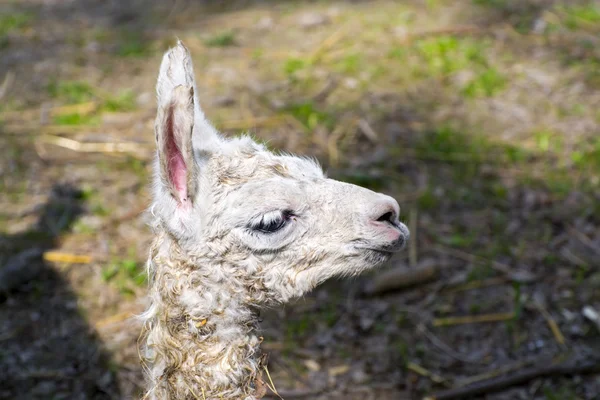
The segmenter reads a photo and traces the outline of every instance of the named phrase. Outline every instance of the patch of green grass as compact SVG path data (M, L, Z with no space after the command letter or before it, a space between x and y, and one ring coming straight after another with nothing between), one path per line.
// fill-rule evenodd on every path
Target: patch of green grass
M86 82L78 81L53 81L47 86L47 90L50 96L65 101L65 102L74 104L89 101L94 97L94 88Z
M236 39L234 31L226 31L217 34L209 38L204 41L205 45L209 47L225 47L232 46L236 45Z
M146 277L142 265L130 257L130 259L118 260L103 268L101 273L102 277L105 282L110 282L115 285L122 294L134 294L136 287L144 286L146 282Z
M136 106L136 102L135 95L132 91L124 91L112 97L105 98L102 107L102 111L113 112L122 112L134 110Z
M466 163L477 163L483 160L482 150L489 150L489 146L480 136L470 135L460 132L448 125L444 125L436 129L430 131L423 135L416 147L417 153L424 158L435 158L450 161L454 160Z
M451 36L439 36L441 37L418 40L415 44L415 49L425 65L421 73L434 76L447 75L469 67L478 66L487 66L487 61L485 55L486 44L484 42L469 38L458 38Z
M92 234L96 232L96 229L93 227L80 220L77 220L74 225L73 228L73 232L80 234Z
M495 68L486 68L475 77L472 81L467 84L463 90L463 94L467 97L490 97L496 94L505 88L507 82L505 77Z
M560 151L562 148L562 135L558 135L551 131L545 130L541 130L534 133L534 138L538 149L543 152L554 151Z
M345 74L355 74L360 71L363 64L363 58L361 54L356 53L352 54L348 54L343 57L337 64L337 69L341 72Z
M588 4L582 5L575 5L562 7L560 10L566 14L565 25L569 29L573 30L588 26L592 26L600 24L600 5L596 2L589 2Z
M143 37L143 35L137 32L126 32L119 36L119 44L117 49L116 54L122 57L126 57L139 58L148 56L152 53L149 41Z
M600 139L596 139L584 149L575 151L571 153L571 159L576 167L583 169L590 169L594 170L600 174Z
M135 109L135 96L133 92L126 90L115 95L99 94L99 90L96 89L87 82L77 81L53 81L47 87L48 92L52 97L68 104L78 104L99 99L100 103L98 109L93 113L77 113L58 115L54 116L53 120L55 124L64 125L93 125L99 122L98 114L105 112L125 112Z
M407 51L405 47L403 46L398 46L400 47L395 47L390 50L387 55L388 58L393 59L400 60L404 60L407 56Z
M315 129L318 125L323 125L331 128L334 122L333 116L324 111L318 109L315 103L310 101L295 104L288 107L287 111L310 130Z
M96 125L99 121L98 116L94 115L89 115L75 113L71 114L60 115L54 116L53 119L54 124L59 125Z
M296 73L306 68L310 64L306 60L299 58L289 58L284 62L283 69L284 72L287 76L292 78L295 77Z
M6 36L10 33L14 31L19 30L27 26L32 19L31 15L24 13L12 12L11 14L5 15L0 16L0 48L4 47L8 44Z

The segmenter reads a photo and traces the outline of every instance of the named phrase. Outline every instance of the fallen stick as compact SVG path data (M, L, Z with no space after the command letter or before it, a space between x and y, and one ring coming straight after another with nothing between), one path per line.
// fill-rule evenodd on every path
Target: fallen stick
M377 144L379 141L379 137L368 122L366 120L362 118L358 120L357 124L360 129L360 130L368 140L372 142L373 144Z
M43 255L43 260L50 262L55 262L71 264L88 264L92 262L92 257L87 255L79 255L73 254L54 251L46 251Z
M432 264L412 269L398 267L381 273L376 276L365 286L364 293L368 295L374 295L393 290L396 290L428 282L437 278L439 274L439 270L436 265L430 265Z
M425 399L429 400L438 400L461 399L484 394L501 391L513 386L523 384L538 378L552 376L587 374L600 371L600 358L596 357L591 357L583 360L577 359L553 365L542 365L525 369L518 372L513 375L489 379L472 385L440 391Z
M495 322L503 321L513 319L515 314L513 312L509 313L503 313L487 314L470 316L452 317L434 319L432 323L434 327L448 326L474 323Z
M142 143L122 142L82 142L75 140L58 136L48 135L43 135L38 139L44 143L48 143L74 151L79 152L90 153L94 152L101 153L127 153L136 154L143 150L148 148L146 144Z
M560 329L557 323L551 315L543 305L539 302L535 302L535 306L542 315L543 316L555 339L561 346L565 347L565 338Z
M412 362L407 363L407 369L420 375L430 379L431 380L436 383L441 384L448 386L450 385L448 380L436 374L429 371L423 367L419 365Z

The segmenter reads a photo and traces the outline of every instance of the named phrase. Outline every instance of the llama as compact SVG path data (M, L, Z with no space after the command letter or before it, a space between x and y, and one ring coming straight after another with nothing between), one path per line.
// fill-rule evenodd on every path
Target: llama
M266 391L261 372L266 361L259 349L262 338L257 335L258 311L261 307L282 303L306 293L332 276L353 276L383 263L403 247L409 236L408 228L398 220L399 206L392 198L360 187L326 178L318 164L311 159L273 153L247 136L225 140L207 121L199 105L190 53L180 42L163 56L157 83L158 107L155 128L157 151L151 212L156 237L150 251L148 266L150 307L144 314L144 327L141 338L141 355L149 387L147 397L154 399L233 399L254 400L263 397Z

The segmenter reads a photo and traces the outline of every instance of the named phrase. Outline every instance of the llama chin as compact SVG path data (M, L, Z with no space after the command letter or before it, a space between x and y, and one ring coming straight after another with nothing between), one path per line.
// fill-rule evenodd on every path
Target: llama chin
M273 153L247 136L230 139L222 137L205 118L200 108L190 53L180 42L163 57L157 84L158 106L155 128L157 146L152 211L155 237L148 262L150 308L143 316L145 322L141 340L141 354L148 382L148 397L155 399L259 399L266 393L261 374L265 360L260 350L257 309L301 296L331 277L357 275L386 261L406 243L410 232L399 220L399 205L393 198L357 186L327 178L313 159Z

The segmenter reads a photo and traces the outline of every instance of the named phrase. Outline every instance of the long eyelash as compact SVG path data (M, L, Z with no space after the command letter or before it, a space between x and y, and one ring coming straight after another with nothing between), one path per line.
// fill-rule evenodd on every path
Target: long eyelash
M266 225L284 218L284 216L281 212L277 211L273 211L275 212L270 212L262 215L256 218L250 223L250 227L252 228L256 228L262 225Z
M263 230L260 228L274 224L284 224L295 215L292 210L285 210L283 211L274 211L255 217L248 225L249 230L253 233L261 232Z

